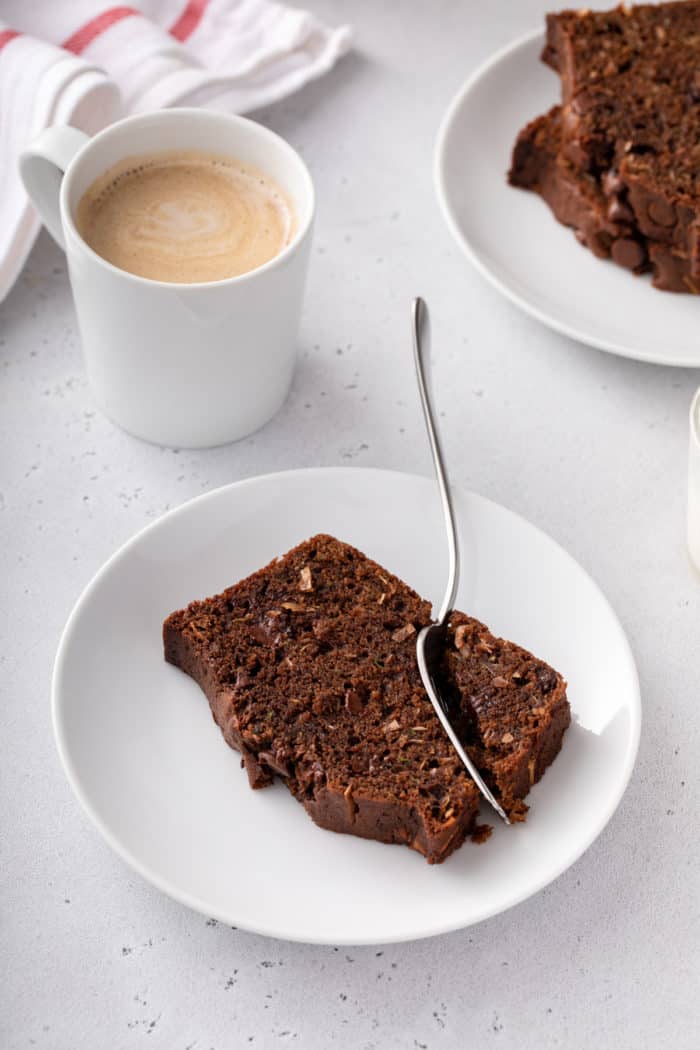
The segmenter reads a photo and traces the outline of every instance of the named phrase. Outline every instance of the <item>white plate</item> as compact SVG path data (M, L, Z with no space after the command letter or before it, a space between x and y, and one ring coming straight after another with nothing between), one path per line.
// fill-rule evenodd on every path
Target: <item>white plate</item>
M458 605L484 619L494 630L527 646L567 675L574 718L561 754L528 799L532 807L526 825L497 827L485 846L466 844L442 866L429 866L417 852L319 830L281 784L254 793L210 716L207 701L193 681L162 660L161 625L166 615L193 599L216 593L312 534L323 530L353 543L433 600L439 598L447 563L442 553L443 527L434 482L419 477L375 470L315 469L258 477L216 490L171 512L133 538L105 564L78 601L61 640L53 678L54 725L60 755L76 796L110 845L127 863L162 891L200 912L253 931L297 941L357 944L413 939L462 927L508 908L545 886L574 862L601 831L618 804L633 767L641 726L636 667L624 634L607 601L583 570L548 537L506 509L468 492L455 492L465 570Z
M435 178L438 198L449 227L468 258L503 293L524 310L559 332L598 348L632 358L666 365L700 367L700 303L696 297L662 292L652 289L649 276L636 277L610 262L597 259L577 242L573 231L559 224L538 195L508 186L505 180L518 130L559 100L559 78L539 61L544 37L536 31L499 52L472 76L450 104L439 131L435 154Z

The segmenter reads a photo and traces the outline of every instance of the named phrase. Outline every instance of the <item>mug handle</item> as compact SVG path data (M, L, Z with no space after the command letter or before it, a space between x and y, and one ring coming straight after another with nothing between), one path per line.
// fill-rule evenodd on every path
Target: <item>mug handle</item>
M26 192L36 207L43 222L56 242L65 250L59 203L61 182L65 171L76 153L89 141L89 136L71 125L48 127L29 148L22 152L19 161L19 170Z

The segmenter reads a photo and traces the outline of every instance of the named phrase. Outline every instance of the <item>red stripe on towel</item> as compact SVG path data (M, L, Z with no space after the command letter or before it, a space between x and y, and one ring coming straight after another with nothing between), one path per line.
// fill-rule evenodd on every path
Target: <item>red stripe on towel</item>
M88 22L68 38L61 46L77 55L81 54L99 35L116 23L128 17L141 14L136 9L125 6L119 6L106 10Z
M12 40L21 35L18 31L12 30L5 30L0 33L0 51L8 43Z
M170 34L179 41L183 42L190 37L198 25L210 0L188 0L188 1L181 15L169 30Z

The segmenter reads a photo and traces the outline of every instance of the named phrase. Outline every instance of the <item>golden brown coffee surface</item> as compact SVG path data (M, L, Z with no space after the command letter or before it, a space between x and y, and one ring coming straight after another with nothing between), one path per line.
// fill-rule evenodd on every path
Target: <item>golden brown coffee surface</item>
M282 188L268 175L231 157L196 151L171 151L124 159L97 179L82 196L77 209L76 222L79 233L93 250L116 267L143 277L166 282L183 283L216 281L252 271L279 254L294 236L296 221L292 204Z

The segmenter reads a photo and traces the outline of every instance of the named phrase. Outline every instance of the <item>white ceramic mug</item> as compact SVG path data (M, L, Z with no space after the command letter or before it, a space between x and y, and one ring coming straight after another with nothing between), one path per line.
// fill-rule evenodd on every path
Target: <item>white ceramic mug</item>
M269 130L245 118L192 109L173 109L124 119L91 138L69 126L50 127L19 160L23 182L50 232L66 252L87 372L96 401L112 420L130 433L157 444L196 447L218 445L241 438L263 425L281 407L290 387L296 355L296 343L311 240L314 209L314 186L305 164L289 144ZM204 283L176 284L142 278L115 267L95 253L76 231L75 216L80 198L95 179L124 158L173 149L189 149L228 154L267 173L287 191L295 207L298 225L292 241L281 253L257 269L230 279Z

